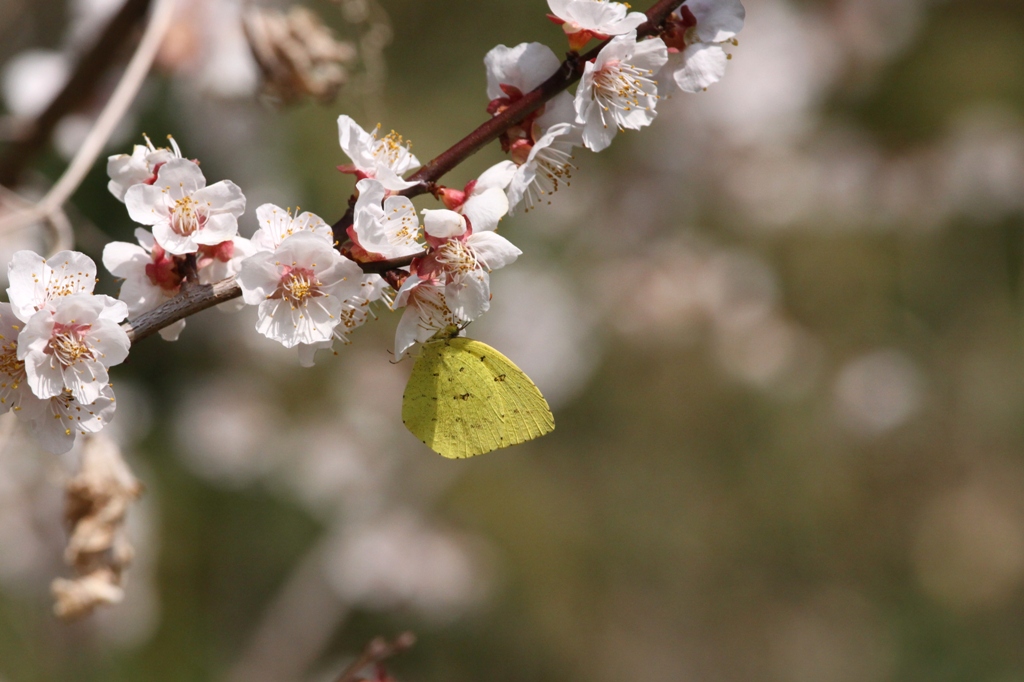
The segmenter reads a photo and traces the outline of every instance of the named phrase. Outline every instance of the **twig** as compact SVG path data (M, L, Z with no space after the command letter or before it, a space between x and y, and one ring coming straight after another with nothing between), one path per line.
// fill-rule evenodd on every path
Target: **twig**
M141 41L125 72L106 105L80 148L64 173L35 207L0 220L0 233L49 217L63 206L80 185L102 151L110 136L136 97L150 69L164 36L171 24L177 0L159 0Z
M62 90L39 116L29 124L23 136L8 147L0 162L0 185L14 186L22 170L35 153L50 137L57 124L64 115L77 108L91 96L108 68L120 55L120 47L133 37L133 28L143 20L151 0L127 0L113 17L88 51L79 60L73 73Z
M419 183L400 193L411 198L428 192L430 185L513 126L519 123L545 103L577 81L581 77L585 62L595 59L602 48L606 45L606 41L582 56L572 54L563 62L557 72L538 87L527 93L444 152L427 163L406 180ZM670 14L683 4L684 0L660 0L646 12L648 20L638 28L637 37L645 37L658 34ZM343 217L332 226L336 240L343 244L348 237L347 228L352 225L354 202L350 201L350 207Z
M153 310L143 314L134 320L121 325L128 335L131 342L135 343L182 319L226 301L236 298L241 295L241 290L233 277L211 284L194 284L187 282L183 283L180 293L173 299Z
M389 643L382 637L377 637L367 644L361 656L351 663L341 674L335 682L356 682L360 671L368 666L378 664L394 656L406 651L414 645L416 640L415 635L409 631L398 636L394 641Z

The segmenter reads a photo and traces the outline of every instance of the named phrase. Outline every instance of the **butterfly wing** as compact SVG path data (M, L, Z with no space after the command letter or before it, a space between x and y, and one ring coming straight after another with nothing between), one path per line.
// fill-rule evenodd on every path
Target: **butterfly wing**
M487 368L496 395L500 397L500 402L504 409L502 417L501 447L523 443L551 432L554 428L554 418L544 397L528 375L500 352L484 343L469 339L452 339L453 344L461 345L470 356L480 359L481 365Z
M494 391L493 378L486 366L457 342L462 339L442 339L425 344L422 353L415 366L403 399L403 419L408 429L429 447L443 456L451 458L464 458L485 453L502 446L504 405Z

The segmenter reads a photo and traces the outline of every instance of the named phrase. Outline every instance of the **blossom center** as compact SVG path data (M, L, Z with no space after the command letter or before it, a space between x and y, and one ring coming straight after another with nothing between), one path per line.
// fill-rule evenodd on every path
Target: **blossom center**
M272 297L288 300L294 306L304 306L309 298L317 297L325 295L320 289L321 283L313 271L306 268L296 268L286 267L277 289Z
M0 373L11 379L10 384L11 388L16 389L21 380L25 379L25 362L17 359L17 343L13 341L0 346ZM6 388L9 384L6 382L0 384L0 388Z
M618 60L611 60L594 74L594 96L602 110L602 114L610 112L614 118L617 111L627 112L637 109L650 109L641 104L641 98L648 97L648 88L653 88L656 84L652 78L653 71L642 69Z
M456 239L451 239L446 242L437 250L436 259L453 278L468 274L480 267L472 250L462 242Z
M378 141L374 155L379 158L382 156L386 163L390 167L394 167L401 161L403 156L409 151L411 144L406 143L403 137L393 130L387 135Z
M170 223L175 233L184 236L190 236L204 226L207 220L207 216L203 206L189 195L176 200L171 210Z
M83 339L92 327L87 324L74 324L66 325L57 323L54 327L50 342L47 348L47 352L53 355L63 367L67 367L76 363L81 360L90 360L94 359L93 349Z
M145 273L152 284L159 287L166 292L177 293L181 283L182 277L178 269L178 260L167 255L166 251L155 243L151 255L151 262L145 265Z

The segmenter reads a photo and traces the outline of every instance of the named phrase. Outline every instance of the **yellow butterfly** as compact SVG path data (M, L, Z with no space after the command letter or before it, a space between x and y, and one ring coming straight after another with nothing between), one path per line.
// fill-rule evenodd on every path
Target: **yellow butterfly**
M449 326L425 343L413 369L403 397L402 419L409 431L437 453L449 458L465 458L528 441L554 430L554 418L544 397L527 375L499 351L479 341L457 337L459 327Z

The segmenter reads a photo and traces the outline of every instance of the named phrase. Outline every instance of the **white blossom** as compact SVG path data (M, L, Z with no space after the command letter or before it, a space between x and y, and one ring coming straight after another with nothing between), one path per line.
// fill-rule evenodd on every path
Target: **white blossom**
M309 212L304 212L293 216L289 210L268 203L258 207L256 211L257 220L259 226L251 241L254 248L260 251L274 251L284 239L293 234L303 231L310 232L325 239L329 244L333 244L334 238L332 229L321 217Z
M60 298L74 294L91 294L95 287L97 270L94 261L82 253L71 251L62 251L47 259L29 250L15 252L8 269L8 279L10 283L7 293L15 314L23 321L27 321L38 311Z
M24 401L36 399L28 386L24 362L18 358L18 337L23 327L21 320L15 315L10 303L0 303L0 414L13 410L19 412Z
M412 274L404 282L396 295L394 308L405 308L396 330L395 349L396 360L402 359L407 351L416 343L422 343L428 340L438 331L450 325L459 324L460 320L453 314L446 301L444 285L429 279L421 279L417 274Z
M743 27L745 19L745 10L740 0L690 0L670 17L665 35L665 41L668 47L668 60L664 71L682 91L692 93L700 92L723 77L729 57L723 45L736 44L735 37Z
M440 329L474 320L488 310L490 302L489 271L511 264L522 252L495 232L487 231L477 233L470 229L461 215L449 210L424 211L424 226L433 249L428 256L414 261L412 274L405 280L395 297L394 308L406 308L396 330L395 355L398 360L416 343L425 342Z
M352 161L352 165L340 166L339 170L356 174L359 179L373 178L379 181L387 190L398 191L411 187L417 183L404 181L401 176L420 165L418 159L410 152L408 143L394 131L382 138L377 138L379 126L371 133L367 133L347 115L340 115L338 121L340 146L344 152Z
M35 395L43 399L60 396L67 388L78 402L88 405L98 399L109 382L107 369L124 361L128 354L130 342L126 333L119 325L127 316L127 304L105 296L79 293L67 296L57 300L31 317L18 337L18 359L24 360L28 383Z
M314 359L315 353L319 350L332 348L335 340L346 344L350 343L349 334L364 323L371 315L370 305L374 302L383 298L388 286L384 279L380 276L375 274L365 274L362 278L358 292L342 301L340 323L333 329L333 339L312 344L301 344L297 345L300 365L304 367L311 367L315 364Z
M243 261L238 278L245 303L259 306L257 331L289 348L301 344L315 344L330 340L336 327L342 322L343 301L359 295L363 273L357 264L339 254L324 238L303 230L286 238L274 252L261 251Z
M156 148L148 136L143 135L146 145L134 145L132 154L119 154L108 157L107 170L109 178L108 189L119 201L124 202L127 189L136 184L153 184L161 165L173 159L182 158L181 152L174 138L167 136L172 148Z
M499 222L509 211L509 203L505 190L515 174L517 167L513 161L503 161L490 168L479 177L467 184L463 191L447 188L441 189L440 197L447 208L465 216L469 221L475 231L491 231L496 229Z
M633 32L647 20L646 15L640 12L630 12L627 4L606 0L547 0L551 13L551 18L562 26L563 31L567 34L572 49L579 50L592 38L604 39Z
M183 278L178 268L178 260L157 244L151 233L142 228L136 228L135 233L138 244L123 242L110 242L104 248L102 260L106 269L115 276L124 279L118 298L127 304L128 314L133 317L153 309L177 295Z
M364 179L356 183L359 194L354 210L351 234L353 241L373 259L390 259L411 255L422 251L422 246L418 241L420 234L420 225L413 205L408 198L400 196L388 196L385 200L386 188L378 180Z
M125 197L125 202L132 219L144 225L151 225L156 242L170 254L181 255L197 252L201 244L211 246L233 239L237 233L237 219L245 210L245 198L238 186L227 180L216 183L207 187L205 178L196 163L183 159L173 159L160 166L154 185L138 184L130 187Z
M577 122L584 125L583 134L584 144L593 151L600 151L608 147L619 129L638 130L649 125L656 116L657 86L654 76L668 60L666 44L658 38L637 42L635 32L612 39L601 51L595 61L587 63L575 96Z
M31 398L23 402L21 411L17 413L43 448L55 454L61 454L70 450L78 433L97 433L110 422L115 410L114 391L108 386L104 386L99 396L90 403L82 403L68 390L62 391L59 395L46 399Z
M577 133L571 124L558 124L547 130L544 135L531 145L513 149L513 161L517 164L511 177L506 191L509 205L509 215L514 214L515 208L525 199L527 212L544 198L549 197L564 184L568 184L575 167L573 163L573 138Z

